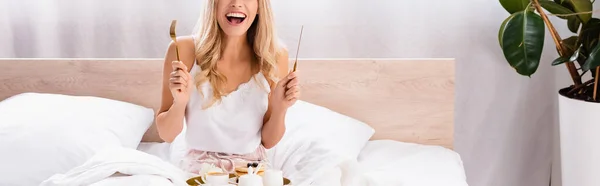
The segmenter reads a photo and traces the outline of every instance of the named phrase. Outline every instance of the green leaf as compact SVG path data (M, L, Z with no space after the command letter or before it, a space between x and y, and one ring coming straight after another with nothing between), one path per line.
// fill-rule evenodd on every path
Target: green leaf
M590 54L585 63L582 67L582 70L586 71L594 68L598 66L600 66L600 45L596 45Z
M521 11L524 11L530 2L530 0L499 0L501 4L504 8L507 11L511 14Z
M571 14L575 13L571 10L557 3L552 1L548 1L542 0L543 1L539 1L540 5L545 9L551 13L554 14ZM572 18L576 18L575 14L571 16L556 16L563 19Z
M584 47L589 51L591 51L595 46L598 42L598 40L600 33L600 19L596 18L592 18L587 24L583 25L582 29L581 30L581 36L583 43Z
M567 22L568 28L571 32L576 33L578 32L579 27L581 23L580 19L569 18Z
M564 5L558 4L561 2L556 2L544 0L540 1L539 0L540 5L545 9L551 13L554 14L573 14L574 12L570 9L567 7L570 5ZM576 15L572 15L568 16L556 16L562 19L567 19L568 21L568 27L571 32L576 33L577 33L579 26L582 23Z
M591 1L589 0L562 0L568 2L573 8L575 13L590 12L593 10L593 5ZM580 14L578 15L581 20L584 24L588 22L591 19L592 15L591 13L587 13L585 14Z
M570 37L562 40L563 47L564 45L567 50L567 54L565 55L572 55L579 47L577 41L578 43L578 36L572 36Z
M571 36L565 39L563 39L563 44L567 44L569 46L574 46L572 47L574 51L576 48L576 46L575 46L577 43L578 36Z
M561 57L560 57L556 59L552 62L552 66L560 65L561 64L569 61L569 59Z
M587 60L587 57L589 53L587 49L583 46L579 48L579 56L575 62L577 62L578 63L580 67L584 65L586 60Z
M580 53L578 49L577 51L576 51L572 54L568 60L571 62L572 62L578 59Z
M500 46L501 48L502 46L502 35L504 32L505 27L508 21L513 17L514 17L514 14L512 14L507 18L505 19L501 25L500 30L499 28L498 38Z
M552 62L552 66L560 65L561 64L567 62L572 62L578 59L579 55L579 50L575 50L577 51L572 52L566 55L571 57L567 58L568 57L560 57L556 59ZM572 38L577 36L573 36L569 38ZM566 40L563 40L563 44L564 42Z
M500 33L502 42L501 43L504 56L510 65L520 74L526 76L530 76L535 73L539 65L544 43L545 31L544 23L541 17L530 10L515 13L511 16L503 30Z

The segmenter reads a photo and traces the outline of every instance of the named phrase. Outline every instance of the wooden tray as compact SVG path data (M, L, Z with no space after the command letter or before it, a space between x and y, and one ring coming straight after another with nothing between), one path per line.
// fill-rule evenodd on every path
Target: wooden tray
M197 177L193 177L187 180L186 183L190 186L201 186L199 185L204 183L202 180L201 176L195 176ZM229 176L230 180L234 182L237 182L238 177L234 173L230 173ZM291 186L291 182L289 179L285 178L283 178L283 180L284 186ZM200 184L198 184L199 182Z

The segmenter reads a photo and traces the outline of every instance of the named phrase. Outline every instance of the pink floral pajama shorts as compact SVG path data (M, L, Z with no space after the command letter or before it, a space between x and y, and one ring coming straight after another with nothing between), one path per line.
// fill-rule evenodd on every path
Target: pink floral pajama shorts
M180 166L183 170L195 174L199 174L202 163L212 164L221 169L225 172L230 173L234 173L236 167L246 167L247 163L260 162L267 165L262 166L267 166L268 164L266 153L266 150L262 145L253 153L241 155L237 154L232 154L216 152L210 152L190 149L181 161Z

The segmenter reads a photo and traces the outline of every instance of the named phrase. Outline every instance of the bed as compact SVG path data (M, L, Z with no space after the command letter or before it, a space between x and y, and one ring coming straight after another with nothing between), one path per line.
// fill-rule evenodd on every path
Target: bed
M274 160L273 167L283 170L287 177L294 177L293 185L402 185L406 186L449 185L467 185L461 158L452 149L453 140L454 90L454 59L300 59L298 65L298 72L301 78L302 99L288 111L286 119L287 130L281 143L269 151L269 157ZM0 163L10 164L0 171L4 175L16 175L9 179L0 179L0 185L12 184L37 185L41 180L46 185L59 185L76 179L80 183L111 184L157 180L150 183L158 185L173 184L178 175L162 170L141 171L133 168L107 167L92 174L89 168L103 161L112 161L113 165L124 162L158 166L175 163L182 150L176 142L164 144L158 136L151 116L159 106L162 67L163 59L0 59L0 106L0 132L0 142L0 151L14 152L0 159ZM73 146L84 150L69 153L77 155L59 164L48 160L42 161L39 156L23 156L20 151L34 153L39 151L47 154L44 158L64 156L64 152L56 149L72 149L74 139L80 141ZM39 173L23 167L22 162L30 163L37 161L36 166L59 167L55 169L42 168ZM57 144L53 147L41 148L34 146L41 141ZM50 120L62 129L39 124ZM113 176L115 170L132 176ZM86 134L71 132L74 130L90 131ZM3 124L1 120L16 121L11 124ZM33 119L31 113L39 115L41 119ZM140 158L140 152L152 157ZM62 111L67 114L47 114ZM82 176L84 169L91 173ZM19 162L7 159L24 159ZM35 132L24 133L24 129Z

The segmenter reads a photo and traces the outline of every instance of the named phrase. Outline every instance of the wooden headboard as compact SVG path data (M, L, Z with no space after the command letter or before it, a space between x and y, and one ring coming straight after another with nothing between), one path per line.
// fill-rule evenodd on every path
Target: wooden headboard
M438 145L451 148L453 143L454 93L454 59L301 59L298 63L298 72L301 78L302 100L325 107L360 120L375 128L376 132L373 139L390 139L423 144ZM24 92L37 92L76 95L96 96L125 101L155 109L159 108L163 59L0 59L0 100ZM144 136L143 141L160 141L154 126Z

